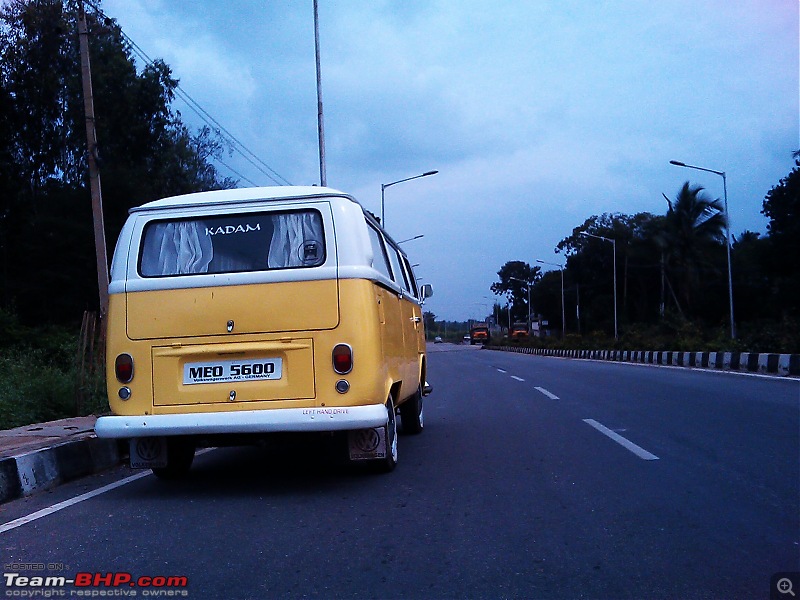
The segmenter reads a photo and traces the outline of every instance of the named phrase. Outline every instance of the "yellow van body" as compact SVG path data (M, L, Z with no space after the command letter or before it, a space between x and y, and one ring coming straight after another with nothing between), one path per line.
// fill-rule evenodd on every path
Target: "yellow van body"
M131 466L150 467L161 476L175 476L188 470L196 446L248 442L273 432L347 432L350 459L376 461L390 471L397 461L396 412L401 414L403 429L417 434L423 427L422 395L426 389L426 359L422 304L431 287L418 288L408 257L369 214L351 197L330 188L281 187L222 190L160 200L133 209L120 235L112 262L107 338L107 384L112 415L99 418L95 429L98 437L131 439Z

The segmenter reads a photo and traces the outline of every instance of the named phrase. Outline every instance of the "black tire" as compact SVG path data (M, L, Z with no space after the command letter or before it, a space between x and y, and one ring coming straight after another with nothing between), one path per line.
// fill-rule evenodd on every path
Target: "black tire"
M195 447L192 441L175 438L167 438L167 466L162 468L153 468L152 471L159 479L166 480L173 480L182 478L188 473L192 465L195 453Z
M408 399L399 407L402 423L402 429L404 434L418 434L422 432L424 427L423 399L422 386L420 385L414 395Z
M397 426L394 402L391 396L387 400L387 415L388 419L386 427L386 457L377 461L377 466L380 471L386 473L393 471L397 463Z

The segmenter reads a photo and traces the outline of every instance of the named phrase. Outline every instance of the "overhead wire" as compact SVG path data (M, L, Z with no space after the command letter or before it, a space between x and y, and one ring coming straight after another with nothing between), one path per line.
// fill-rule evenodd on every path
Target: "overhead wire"
M250 179L243 175L224 161L218 158L214 158L215 161L221 164L238 177L243 180L255 187L258 187L258 184L254 182Z
M178 82L174 89L176 96L183 100L186 106L230 144L231 149L237 152L243 158L273 182L279 185L291 185L291 183L248 148L184 90L183 90ZM122 36L127 42L131 48L147 65L156 64L133 39L123 31L120 25L115 22ZM245 177L218 158L212 157L215 161L220 163L232 172L252 185L258 185ZM99 7L90 2L86 2L97 14L107 21L113 21Z

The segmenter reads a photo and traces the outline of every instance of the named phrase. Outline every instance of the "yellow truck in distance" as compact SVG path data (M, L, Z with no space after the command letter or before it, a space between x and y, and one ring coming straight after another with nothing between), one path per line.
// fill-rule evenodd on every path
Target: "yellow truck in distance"
M490 340L490 331L488 325L485 323L474 323L470 328L470 345L481 344L488 344Z

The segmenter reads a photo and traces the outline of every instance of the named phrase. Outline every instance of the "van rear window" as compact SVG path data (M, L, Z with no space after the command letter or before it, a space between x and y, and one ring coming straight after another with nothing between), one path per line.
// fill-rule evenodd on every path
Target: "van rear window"
M144 227L139 260L139 274L144 277L156 277L197 274L242 272L319 266L324 263L325 257L323 225L320 213L314 210L254 213L152 221Z

